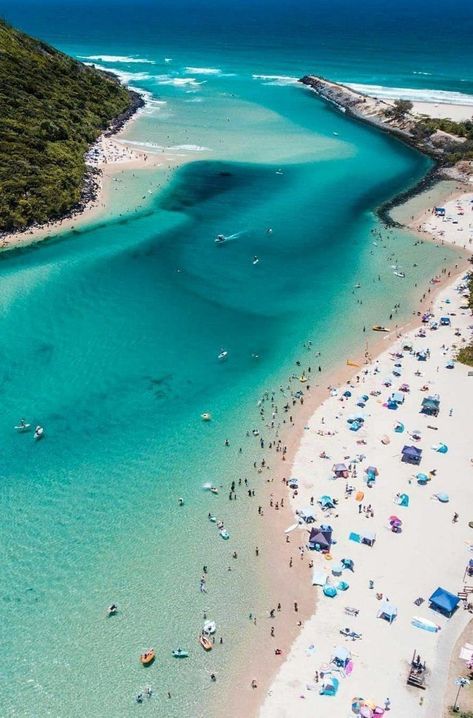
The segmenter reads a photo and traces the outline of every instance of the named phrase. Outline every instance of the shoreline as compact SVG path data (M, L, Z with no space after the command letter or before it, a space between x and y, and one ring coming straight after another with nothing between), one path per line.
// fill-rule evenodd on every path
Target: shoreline
M261 670L261 654L256 657L246 666L233 698L238 701L239 706L234 718L245 718L249 715L259 716L267 694L302 633L306 624L317 612L320 599L314 595L314 590L307 578L308 562L306 553L303 561L295 560L296 573L287 570L288 546L285 542L284 527L292 524L294 520L293 508L289 507L292 492L282 483L283 479L297 474L293 469L294 462L312 416L327 401L331 389L346 384L367 366L365 352L361 351L350 355L360 368L346 365L341 365L323 375L323 379L315 382L308 393L304 393L304 404L295 409L294 424L286 426L281 434L282 442L288 448L283 462L273 453L267 452L271 466L271 484L265 484L264 497L266 504L265 512L269 510L271 497L284 496L287 500L284 513L271 511L271 526L265 526L264 531L272 538L274 555L268 568L273 575L270 595L282 595L287 600L281 585L286 587L291 580L291 592L299 600L301 627L297 626L294 621L281 632L281 621L277 626L278 645L283 646L282 664L274 660L271 650L267 654L268 639L262 638L262 653L265 668ZM418 304L418 310L413 310L413 316L387 335L372 336L369 345L370 364L398 341L399 337L421 325L419 314L427 310L437 299L441 292L463 275L469 267L468 255L460 250L457 264L445 267L440 283L427 285L424 299ZM442 246L434 237L412 231L426 241ZM253 692L249 687L256 675L259 690ZM303 533L297 530L290 536L297 535L304 544L305 528ZM311 615L307 616L307 606L312 606ZM303 585L295 586L301 578L305 581ZM241 694L241 683L248 692ZM255 642L260 641L260 632L255 637ZM455 194L462 190L457 188ZM283 618L288 616L284 611ZM281 520L285 516L285 523Z
M325 607L324 602L328 600L323 596L319 596L320 588L317 592L317 604L322 603L320 610L317 608L309 621L302 627L297 639L292 645L289 655L272 684L261 704L258 714L262 718L266 716L287 716L294 715L297 710L297 705L305 705L292 703L290 710L281 709L279 705L284 698L290 684L287 682L289 670L287 667L290 663L293 655L297 654L299 668L303 668L301 649L301 642L311 623L317 620L318 615L323 612ZM372 367L374 363L386 356L399 339L413 332L420 324L420 316L414 316L411 321L401 327L396 333L392 333L383 341L378 342L376 349L371 352L370 362L366 365L361 363L360 369L345 367L336 373L329 385L340 387L349 383L358 375L362 374L366 367ZM300 476L300 456L303 451L306 438L306 427L302 428L302 422L307 421L307 415L310 415L309 425L313 422L320 408L336 400L329 398L318 397L314 402L308 402L311 406L304 410L304 416L297 419L299 426L297 433L300 437L300 441L291 463L292 475ZM441 284L434 287L434 291L429 293L422 303L420 311L425 310L428 304L437 306L442 295L456 285L468 266L465 254L465 259L457 269L454 274L448 273ZM424 240L432 241L438 246L442 246L446 243L444 239L429 234L421 227L416 226L432 216L426 207L412 222L405 224L408 227ZM465 193L463 187L457 188L449 193L451 201ZM442 650L443 660L452 640L452 631L450 631L448 645ZM435 700L443 699L443 691L435 690ZM293 496L291 503L294 510L300 503ZM434 697L428 702L430 706L434 706ZM308 582L308 586L315 595L316 591ZM282 688L280 680L286 680L286 685ZM453 644L458 636L458 630L453 637ZM308 676L304 676L303 681L311 680ZM278 698L273 698L274 692L277 692ZM448 632L446 630L443 635L447 636ZM292 671L293 682L295 677ZM348 596L346 602L350 603ZM299 697L305 698L306 694ZM442 669L445 673L445 665ZM316 706L312 706L312 712ZM321 618L322 627L324 625ZM442 640L442 645L446 642ZM429 716L434 714L429 712ZM449 661L448 655L447 666Z

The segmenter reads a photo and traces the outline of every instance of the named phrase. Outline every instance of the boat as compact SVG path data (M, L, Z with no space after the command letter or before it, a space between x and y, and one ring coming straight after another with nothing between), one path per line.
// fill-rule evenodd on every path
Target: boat
M209 489L212 494L217 495L219 493L217 488L213 486L211 486L210 489Z
M201 419L206 422L211 421L212 417L210 413L211 412L205 412L201 414Z
M203 626L202 633L202 634L207 635L211 635L215 634L217 629L216 624L214 621L206 620Z
M223 361L227 359L228 357L228 351L222 349L218 355L218 359L219 361Z
M199 642L206 652L212 650L212 643L209 639L209 638L202 634L199 637Z
M114 616L118 612L118 608L117 604L114 603L110 605L107 610L107 615L110 616Z
M147 666L151 665L154 661L156 656L155 650L151 648L144 652L140 657L140 661L142 665Z
M222 234L218 234L214 241L216 243L214 244L220 245L226 242L226 237Z
M220 536L225 540L227 540L231 537L226 529L221 529L219 532Z
M187 658L189 655L188 651L187 651L180 648L173 650L172 653L173 657L178 658Z
M403 278L406 276L404 272L400 271L394 271L393 274L398 277Z
M17 432L22 433L27 432L31 428L31 424L23 422L25 420L21 420L19 424L14 427L14 428Z
M34 433L34 440L40 440L44 435L44 431L43 427L39 426L36 426Z
M373 331L382 332L389 332L390 330L388 328L381 325L373 325L372 328Z
M259 263L259 258L255 255L253 259L253 265L255 265Z

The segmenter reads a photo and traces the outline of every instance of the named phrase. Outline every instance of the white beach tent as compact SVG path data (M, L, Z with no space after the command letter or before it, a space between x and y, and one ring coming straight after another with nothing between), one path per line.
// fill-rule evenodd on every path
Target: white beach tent
M315 568L314 567L312 578L312 586L325 586L328 580L328 575L325 571Z

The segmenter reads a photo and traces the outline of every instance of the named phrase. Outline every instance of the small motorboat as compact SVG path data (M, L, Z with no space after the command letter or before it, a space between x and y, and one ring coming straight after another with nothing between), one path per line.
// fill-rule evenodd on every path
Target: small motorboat
M225 361L228 357L228 351L222 349L218 355L218 360L221 361Z
M209 489L212 494L217 495L219 492L217 487L213 486L211 486L210 489Z
M217 629L216 624L214 621L206 620L203 626L202 633L202 634L207 635L211 635L215 634Z
M117 604L114 603L110 605L107 610L107 614L108 616L112 616L116 615L118 611L118 607Z
M214 244L220 245L226 242L226 238L225 235L221 234L218 234L214 241L216 243Z
M151 665L154 661L156 657L156 655L155 650L151 648L144 652L140 657L140 661L143 666L147 666Z
M227 530L223 528L223 529L220 530L219 533L222 539L227 540L231 537L230 536Z
M210 413L211 412L205 412L201 414L201 419L206 422L211 421L212 417Z
M187 658L189 655L188 651L187 651L183 649L179 648L172 651L172 653L173 657L178 658Z
M204 648L205 651L208 651L212 650L212 643L207 636L206 636L202 634L199 637L199 641L200 645Z
M39 440L43 438L44 434L44 428L38 425L39 426L36 426L34 433L34 440Z
M373 325L372 328L373 331L382 332L389 332L390 330L386 327L382 325Z

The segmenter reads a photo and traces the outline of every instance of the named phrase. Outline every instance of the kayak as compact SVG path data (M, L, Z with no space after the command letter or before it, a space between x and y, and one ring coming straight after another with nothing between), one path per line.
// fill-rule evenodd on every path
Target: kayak
M284 533L288 534L289 533L299 527L299 525L300 524L297 523L293 524L286 529L285 529Z
M200 635L199 637L199 641L204 650L208 651L212 650L212 644L210 640L205 636L204 635Z
M156 656L155 650L154 649L150 649L144 653L140 655L140 661L142 665L147 666L151 665L154 661Z

